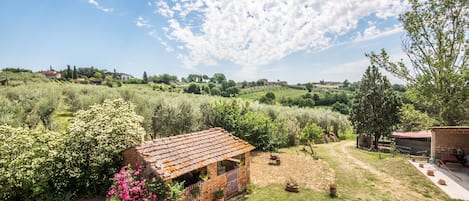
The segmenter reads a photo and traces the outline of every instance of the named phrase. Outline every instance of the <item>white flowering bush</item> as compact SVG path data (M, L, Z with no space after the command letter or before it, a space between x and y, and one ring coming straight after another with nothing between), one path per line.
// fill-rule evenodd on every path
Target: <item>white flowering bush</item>
M54 185L49 182L50 178L54 177L56 166L54 159L58 156L60 148L63 144L63 135L53 132L32 130L25 128L15 128L4 125L0 125L0 200L47 200L50 196L46 194L54 190Z
M105 100L103 104L90 106L90 109L78 111L75 115L74 122L70 126L67 132L69 136L65 144L64 158L62 157L68 167L64 169L70 177L72 188L74 184L76 189L83 189L88 191L84 193L97 193L104 192L110 184L113 173L118 171L122 162L121 152L135 144L143 141L145 132L142 126L143 117L136 114L134 110L134 105L121 99Z

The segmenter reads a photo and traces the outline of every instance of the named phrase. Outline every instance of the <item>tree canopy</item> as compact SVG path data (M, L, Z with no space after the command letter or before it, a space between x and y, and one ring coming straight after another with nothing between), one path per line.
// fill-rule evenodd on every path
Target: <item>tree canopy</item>
M353 101L351 112L351 121L355 128L357 133L364 134L374 135L375 139L375 148L377 148L378 140L381 136L388 136L395 128L395 127L399 122L399 110L402 102L393 89L387 78L380 73L372 60L370 67L369 65L361 81L361 85L355 93L355 97Z
M399 16L407 35L403 40L403 48L412 63L411 67L406 66L402 61L396 63L389 60L389 56L384 50L379 54L371 53L371 59L385 69L394 75L406 81L409 85L411 90L416 91L414 101L426 106L430 109L438 111L440 117L444 124L449 125L459 125L463 124L469 112L469 88L468 51L469 38L466 33L469 33L469 5L466 0L444 0L440 1L432 0L426 1L410 0L411 9Z

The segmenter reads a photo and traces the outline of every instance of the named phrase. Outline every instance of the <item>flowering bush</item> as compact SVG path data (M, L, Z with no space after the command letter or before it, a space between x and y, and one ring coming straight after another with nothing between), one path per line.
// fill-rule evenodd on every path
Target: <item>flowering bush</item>
M151 180L146 178L143 174L145 170L138 166L137 170L133 170L130 166L126 166L121 168L120 172L115 174L113 179L113 183L107 194L108 200L124 200L141 201L152 200L150 201L162 200L166 201L167 199L161 194L162 186L164 189L164 183L156 181L156 179Z
M64 174L69 176L70 184L75 186L69 186L84 191L78 193L93 194L98 194L105 193L106 189L110 184L112 174L116 172L120 166L122 159L121 152L127 148L143 140L145 132L141 125L143 118L135 113L133 104L120 99L114 100L105 100L103 104L95 105L91 106L89 110L82 110L75 113L75 117L72 124L68 128L68 137L65 144L65 160L69 162ZM74 158L71 161L70 156Z

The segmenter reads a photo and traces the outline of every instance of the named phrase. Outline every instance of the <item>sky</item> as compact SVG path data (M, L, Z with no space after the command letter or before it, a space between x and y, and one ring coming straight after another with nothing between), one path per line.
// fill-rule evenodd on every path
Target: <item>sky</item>
M212 75L216 73L224 73L228 78L236 81L266 79L287 81L292 84L299 83L325 81L359 81L369 63L364 53L378 52L383 48L387 50L393 60L405 59L400 40L406 35L397 17L408 8L407 2L399 0L247 0L240 1L226 0L220 1L212 0L59 0L26 1L22 0L0 1L0 68L15 67L31 69L35 71L46 70L51 66L55 69L65 69L67 65L82 67L94 66L96 68L128 73L141 78L144 71L149 75L156 75L166 73L185 77L190 73ZM394 84L403 82L383 71Z

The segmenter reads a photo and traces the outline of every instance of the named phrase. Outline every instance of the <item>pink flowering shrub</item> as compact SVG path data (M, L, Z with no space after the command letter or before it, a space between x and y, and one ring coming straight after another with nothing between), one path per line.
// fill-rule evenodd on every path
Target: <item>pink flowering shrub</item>
M107 194L108 200L140 201L154 201L161 200L165 201L167 200L164 196L164 184L160 182L155 179L149 179L144 176L144 169L141 167L137 167L135 171L130 165L121 168L120 172L115 174L113 179L113 183L109 190Z

